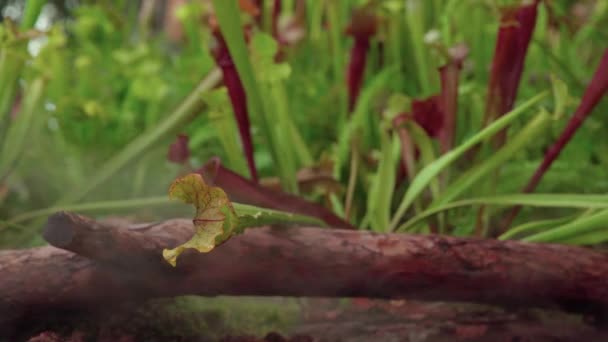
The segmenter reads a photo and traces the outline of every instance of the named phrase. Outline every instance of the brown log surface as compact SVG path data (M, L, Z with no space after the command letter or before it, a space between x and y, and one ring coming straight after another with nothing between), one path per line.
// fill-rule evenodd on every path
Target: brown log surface
M383 234L335 229L268 227L250 229L205 255L189 251L178 258L178 268L172 268L161 259L162 248L174 246L188 239L193 232L192 221L179 219L148 225L107 227L87 218L67 213L57 213L50 218L45 231L45 239L57 247L44 247L22 250L0 251L0 315L68 307L81 308L119 301L191 294L207 296L222 295L253 295L400 298L447 301L463 301L511 306L558 307L576 311L605 312L608 307L608 255L578 247L427 235Z

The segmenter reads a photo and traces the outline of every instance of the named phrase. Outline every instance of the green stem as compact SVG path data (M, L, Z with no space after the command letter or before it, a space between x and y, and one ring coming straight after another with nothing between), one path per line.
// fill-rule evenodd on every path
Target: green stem
M429 75L428 55L424 52L428 50L424 43L424 33L425 29L424 20L424 7L426 1L417 0L407 1L406 17L407 19L408 30L410 34L411 48L414 53L415 65L416 63L417 76L419 83L421 92L423 96L428 96L431 92L431 81Z
M24 56L28 56L26 48L28 39L16 37L13 41L5 42L0 51L0 136L4 136L4 119L8 116L15 99L15 95L17 88L17 82L21 74L25 60ZM24 13L20 27L22 31L30 30L34 25L41 11L42 7L46 4L47 0L28 0L25 5Z
M23 30L27 30L33 28L40 14L42 9L48 0L27 0L26 2L20 27Z
M608 218L608 210L604 210L596 214L578 219L574 221L555 228L551 230L543 232L526 237L521 240L528 242L560 242L560 241L579 237L596 230L605 229Z
M316 226L326 226L326 224L317 218L285 212L236 203L232 204L239 218L238 229L260 227L271 225L300 224Z
M247 48L240 18L240 13L236 1L218 0L212 0L219 26L246 92L248 106L251 112L261 118L262 130L267 139L272 158L274 163L279 169L279 176L284 186L292 188L295 183L295 174L288 172L287 162L279 152L279 147L282 142L278 137L275 124L277 119L271 114L272 110L262 97L262 91L259 87L252 64L249 58L250 53Z
M594 208L604 209L608 208L608 195L580 195L562 194L558 195L540 194L514 194L512 195L504 195L489 197L482 197L456 201L451 203L428 209L399 226L398 230L410 230L429 217L445 211L461 207L480 205L497 205L501 206L522 205L537 207L572 208L581 208L585 209Z
M28 142L31 142L31 136L34 127L41 117L39 112L44 93L46 83L44 79L38 78L33 81L28 87L25 96L22 109L19 113L18 117L11 121L8 127L5 138L2 144L0 159L0 182L5 178L16 165L24 150Z
M50 215L56 212L61 211L93 212L107 210L118 210L165 206L178 205L180 204L166 196L159 196L157 197L139 198L126 200L104 201L50 207L38 210L30 211L14 217L7 221L0 221L0 231L10 226L22 227L19 223L38 218ZM232 204L239 217L243 219L239 226L248 227L286 223L292 223L305 224L317 226L325 226L325 223L316 218L312 217L284 212L237 203Z
M345 55L342 36L343 22L341 21L340 10L341 1L331 1L326 4L327 17L330 24L329 37L333 67L334 81L334 85L337 85L340 92L339 97L339 106L336 108L339 114L338 127L341 127L347 121L347 104L343 84L345 81Z
M404 196L390 224L390 230L393 231L397 228L401 220L412 203L435 178L439 174L467 151L506 127L515 119L546 96L548 92L542 92L501 117L466 141L440 157L420 171L417 176L411 184Z
M77 211L81 212L90 211L128 209L156 206L166 206L175 203L166 196L160 196L158 197L141 198L135 199L94 202L59 206L55 206L28 212L22 214L14 217L7 222L8 225L14 225L22 222L52 214L59 211Z

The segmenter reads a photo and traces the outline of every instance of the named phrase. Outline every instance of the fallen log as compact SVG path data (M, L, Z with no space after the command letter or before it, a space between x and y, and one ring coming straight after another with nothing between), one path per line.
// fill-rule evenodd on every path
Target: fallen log
M184 219L169 220L157 224L108 227L83 216L62 212L50 217L44 232L45 239L53 246L19 250L0 251L0 317L8 313L16 315L60 308L88 308L123 301L192 294L206 296L227 295L405 298L412 299L485 303L507 306L558 308L600 315L608 311L608 254L570 246L449 237L433 235L378 234L369 232L319 228L269 227L250 229L207 254L190 251L180 256L177 268L172 267L162 260L161 252L164 247L173 247L187 240L193 232L192 222Z

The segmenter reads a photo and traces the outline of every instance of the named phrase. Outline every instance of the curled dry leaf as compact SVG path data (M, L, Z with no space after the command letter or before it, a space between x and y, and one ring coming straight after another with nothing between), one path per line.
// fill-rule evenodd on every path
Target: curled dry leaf
M170 187L169 194L171 198L178 199L188 204L193 204L196 209L196 214L193 220L196 230L195 235L187 242L173 249L167 249L163 250L163 258L172 265L176 266L177 257L188 248L192 248L197 250L202 253L210 252L214 247L224 242L233 235L239 233L238 218L236 213L227 195L221 188L217 187L208 186L199 174L189 174L174 181Z

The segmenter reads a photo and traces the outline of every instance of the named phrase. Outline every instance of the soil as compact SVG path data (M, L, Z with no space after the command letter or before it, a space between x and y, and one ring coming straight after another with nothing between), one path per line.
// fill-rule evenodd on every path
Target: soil
M7 341L79 341L267 341L271 342L288 341L417 341L601 341L608 340L608 331L591 324L583 317L556 311L540 310L508 310L487 306L458 303L435 303L400 300L369 300L364 298L348 300L327 299L241 298L202 299L196 296L152 301L144 305L125 304L119 307L103 308L94 312L63 312L43 317L27 317L10 332L3 332Z

